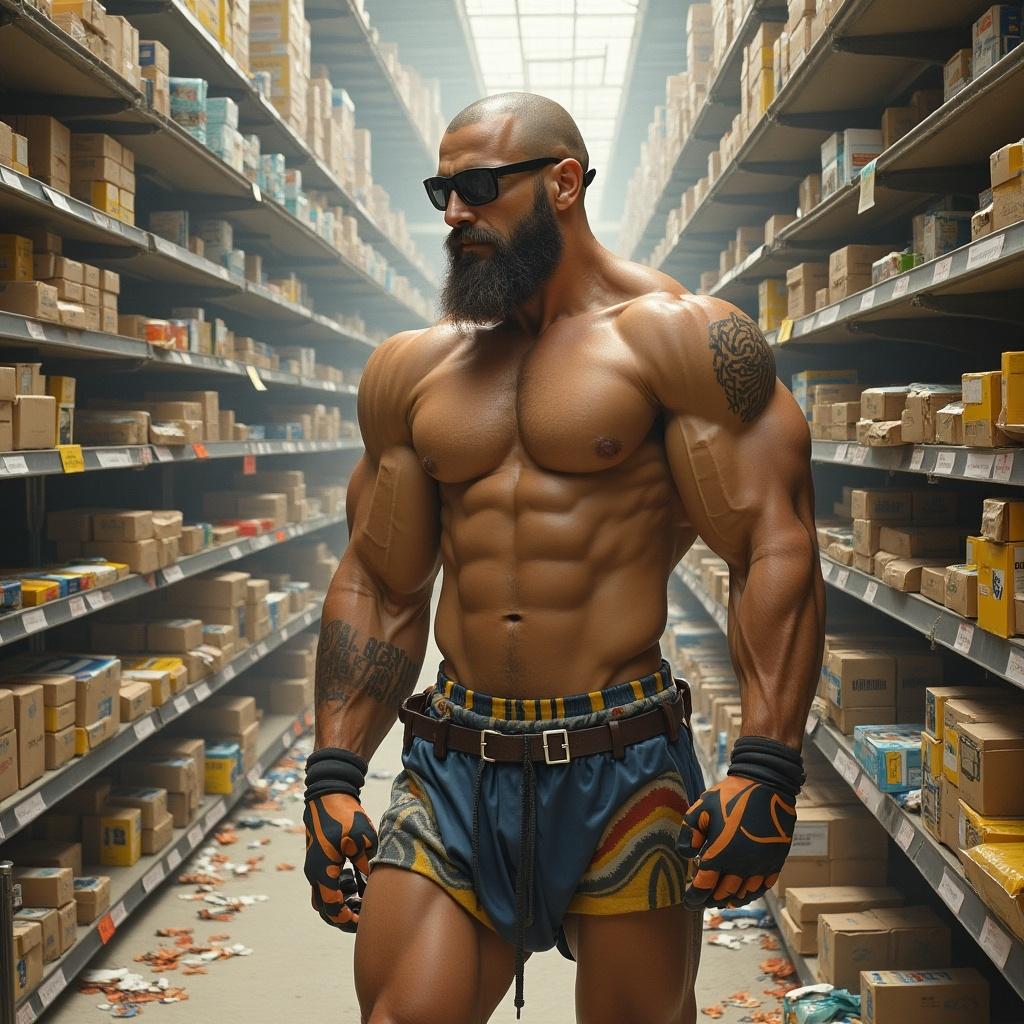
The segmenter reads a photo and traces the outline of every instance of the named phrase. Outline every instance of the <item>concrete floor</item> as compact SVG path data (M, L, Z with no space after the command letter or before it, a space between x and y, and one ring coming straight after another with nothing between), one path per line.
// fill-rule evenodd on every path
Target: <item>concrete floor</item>
M325 926L310 908L308 888L301 871L304 848L303 836L267 826L260 831L239 830L239 842L222 850L237 863L254 854L264 854L263 869L246 878L232 878L219 888L227 895L266 894L270 901L245 908L232 923L200 921L197 916L198 903L178 899L195 888L167 883L128 921L91 965L95 968L127 967L150 978L166 977L171 985L187 987L189 998L186 1003L144 1005L141 1015L152 1021L186 1022L243 1020L250 1024L267 1024L288 1020L313 1020L342 1024L360 1024L350 962L354 937ZM784 953L764 952L756 941L735 950L705 944L698 982L698 1008L717 1003L740 989L763 999L762 1011L778 1008L778 1001L762 992L776 983L759 976L760 961ZM253 955L209 963L206 974L185 977L178 971L152 976L146 963L133 963L134 956L175 941L156 937L157 928L194 928L195 942L203 944L210 935L228 933L231 942L253 948ZM574 965L553 951L532 957L526 972L526 1004L523 1020L532 1024L568 1024L575 1021L573 998ZM104 997L80 995L73 984L42 1018L49 1024L80 1024L111 1019L110 1012L97 1009ZM371 764L371 771L393 773L400 769L401 733L394 729ZM368 811L377 821L389 798L391 778L369 780L363 796ZM441 655L430 639L419 688L433 681ZM516 1020L511 990L491 1020L497 1024L510 1024ZM728 1008L720 1019L727 1024L750 1020L750 1009ZM296 798L281 814L301 823L302 803ZM249 839L270 835L272 842L258 850L245 849ZM279 863L293 863L295 871L276 871Z

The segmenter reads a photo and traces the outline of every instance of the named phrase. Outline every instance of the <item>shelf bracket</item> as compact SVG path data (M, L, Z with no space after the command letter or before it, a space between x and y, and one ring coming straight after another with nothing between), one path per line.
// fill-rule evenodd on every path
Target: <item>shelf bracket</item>
M827 111L789 114L777 113L771 116L771 122L782 127L830 132L840 131L846 128L877 128L880 115L879 109L875 108L843 111Z
M738 169L744 172L757 175L791 176L795 178L802 178L816 169L820 170L820 162L802 161L748 161L738 164Z
M941 30L930 32L900 33L861 36L841 36L834 39L832 45L836 52L868 56L891 57L910 59L943 66L949 58L949 54L961 47L964 33L954 30Z
M1017 291L992 292L948 295L937 295L930 293L924 293L916 296L911 300L914 307L944 314L951 317L966 318L1017 325L1024 324L1024 295Z
M122 113L133 108L134 104L131 100L121 97L100 97L57 95L46 95L35 93L26 93L4 90L0 95L0 105L7 111L16 111L23 114L46 114L59 118L76 118L100 115L110 115Z
M779 204L780 197L778 192L759 194L755 193L747 194L739 194L711 197L706 201L724 206L772 207Z
M884 187L894 191L917 192L939 195L958 194L976 196L979 191L979 183L983 185L988 176L978 167L970 165L963 165L953 167L912 169L908 170L880 171L876 172L876 187Z
M85 261L96 260L126 260L136 257L140 251L139 247L125 245L67 240L64 243L64 248L77 259L81 259Z
M156 134L162 130L161 125L150 122L128 122L105 120L75 120L75 129L79 131L108 134L114 136L136 136Z
M845 327L854 336L870 336L877 339L924 344L963 353L967 349L976 349L979 345L975 337L966 337L971 325L976 329L977 337L984 335L985 345L997 350L1004 344L1019 338L1019 326L1008 327L1004 332L994 327L992 322L979 319L972 325L964 323L955 337L948 337L952 333L940 318L923 318L919 320L901 319L848 322Z

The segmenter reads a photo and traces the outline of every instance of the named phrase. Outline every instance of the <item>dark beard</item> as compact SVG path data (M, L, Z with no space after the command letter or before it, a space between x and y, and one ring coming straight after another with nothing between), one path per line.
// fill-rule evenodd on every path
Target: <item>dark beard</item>
M505 321L549 279L560 262L564 244L561 232L546 193L542 187L538 187L533 208L516 227L508 240L493 232L470 226L454 229L444 242L449 268L439 299L442 315L459 324L486 324ZM494 248L489 256L459 250L462 242L488 243Z

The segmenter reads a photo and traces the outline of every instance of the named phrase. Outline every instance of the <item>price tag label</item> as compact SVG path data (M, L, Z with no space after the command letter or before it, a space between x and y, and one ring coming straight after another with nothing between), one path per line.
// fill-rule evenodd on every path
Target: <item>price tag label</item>
M201 682L196 686L195 691L197 701L205 701L211 694L211 690L209 684L205 682Z
M933 471L934 474L941 475L948 475L952 473L955 465L955 453L951 451L943 451L938 453Z
M46 185L42 185L42 190L51 203L57 208L67 212L71 212L71 208L65 195L61 192Z
M19 174L12 169L5 166L0 166L0 177L6 185L20 191L24 190Z
M190 707L188 696L183 694L176 697L173 702L173 705L178 714L183 714L188 711Z
M106 604L103 593L98 591L91 591L86 594L86 601L92 610L98 610Z
M148 894L162 882L166 876L165 867L163 863L158 864L143 876L142 883L144 891Z
M878 585L877 581L872 581L866 587L864 595L864 601L868 603L872 603L874 602L878 592Z
M139 461L140 465L147 466L152 464L153 460L153 454L150 446L146 445L147 446L139 446L138 450Z
M36 608L23 614L22 621L26 634L34 633L48 627L45 613L42 608Z
M152 449L158 462L165 462L174 461L174 455L168 447L162 446L154 446Z
M882 805L883 795L879 789L869 780L867 776L862 774L858 780L855 789L857 795L873 815L877 816Z
M873 307L876 295L875 289L870 289L863 293L860 302L860 311L866 311Z
M184 573L182 567L178 565L172 565L162 571L163 580L165 584L175 583L181 581L184 577Z
M64 473L79 473L84 472L85 468L83 454L81 446L77 444L59 445L58 450L62 466Z
M922 468L924 459L925 451L923 447L915 447L914 451L911 458L909 466L910 471L915 472L919 472Z
M849 580L849 569L845 568L842 568L837 571L835 583L838 588L846 588Z
M258 368L251 364L246 364L246 373L255 390L260 391L266 391L267 388L260 375Z
M110 914L115 927L119 927L127 917L127 911L123 901L120 901L111 909Z
M256 653L258 657L262 659L267 656L268 650L267 646L265 642L259 642L256 647Z
M825 562L822 566L822 573L823 577L826 581L830 580L834 569L833 563L829 562Z
M87 609L85 600L80 594L71 598L69 602L69 611L72 618L76 618L86 613Z
M181 862L182 856L180 852L176 849L172 849L167 858L168 871L171 871L175 870Z
M953 260L951 255L936 263L933 271L932 280L932 285L946 280L950 276Z
M862 445L856 445L851 448L852 457L851 462L856 465L863 465L867 460L869 453L869 448Z
M849 444L839 444L835 450L834 461L841 462L846 462L849 451Z
M292 743L292 738L290 733L286 732L282 737L282 745L284 749L289 749Z
M987 914L979 936L979 944L992 960L1000 969L1004 969L1009 957L1012 947L1012 939L995 921Z
M229 553L233 561L242 558L242 552L240 548L236 545L232 545L229 549Z
M25 324L29 336L36 340L41 341L48 340L44 326L36 320L32 319L26 319Z
M248 454L243 457L243 475L254 475L256 472L256 455Z
M893 289L892 298L895 299L905 296L909 291L910 277L909 272L906 272L896 279Z
M200 442L192 443L192 449L197 459L208 459L208 452L204 444Z
M45 801L41 793L37 792L14 808L15 817L20 827L23 827L40 815L45 812L46 806Z
M994 454L987 454L976 452L968 452L964 475L969 478L980 479L989 479L993 469L995 458Z
M1010 481L1013 473L1014 457L1014 453L1010 452L996 454L992 476L992 479L996 481L1006 483Z
M815 330L820 328L832 325L838 320L840 306L838 304L827 307L818 313L815 323Z
M833 760L833 765L836 770L851 786L855 785L859 772L859 767L855 761L847 755L841 748L837 750Z
M25 458L21 456L6 456L3 461L6 471L9 475L23 475L29 472L28 464Z
M133 730L137 740L142 741L155 732L155 726L152 716L147 716L134 724Z
M819 720L817 716L813 714L809 714L805 724L804 731L806 736L812 737L817 728Z
M129 467L133 465L131 455L125 451L100 451L96 453L97 460L102 468L114 468Z
M37 1018L32 1002L26 1002L17 1012L16 1024L34 1024Z
M904 852L908 852L915 833L913 826L908 819L904 819L901 824L896 836L896 841L899 846Z
M777 345L783 345L791 339L793 330L794 321L790 318L784 318L781 322L778 331L776 341Z
M225 681L230 681L236 676L237 672L234 663L229 663L222 671L222 675Z
M262 196L261 191L257 183L252 183L252 195L253 199L256 203L260 203L262 200Z
M964 889L948 870L944 870L942 879L937 890L938 894L954 913L959 913L964 900Z
M860 171L860 186L859 193L858 214L862 214L875 206L875 190L877 157L868 162Z
M1004 674L1009 679L1019 684L1024 684L1024 655L1018 649L1011 649L1008 658L1006 669Z
M972 245L968 255L967 270L983 265L999 258L1002 253L1005 239L1005 235L1001 233L980 241Z
M191 828L187 834L187 840L191 848L194 849L200 845L203 839L203 829L198 825L196 825Z
M960 653L966 655L969 653L973 641L974 633L974 627L971 623L965 622L961 622L958 627L957 635L955 640L954 649Z
M254 768L249 771L247 775L247 780L250 786L254 787L259 785L261 780L261 775L258 769Z
M62 968L58 968L51 977L38 986L37 993L40 1001L44 1007L48 1006L67 986L67 982Z
M226 806L222 798L206 813L204 820L207 831L211 829L224 817L226 811Z
M189 366L193 365L193 360L191 354L184 351L180 353L180 359L182 363Z
M107 913L101 917L97 923L97 931L101 940L105 946L113 936L116 930L111 914Z

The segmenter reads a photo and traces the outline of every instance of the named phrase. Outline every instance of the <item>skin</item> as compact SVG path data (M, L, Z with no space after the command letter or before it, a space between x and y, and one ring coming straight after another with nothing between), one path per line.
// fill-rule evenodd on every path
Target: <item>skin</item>
M508 236L531 207L540 177L565 239L564 259L548 282L506 324L462 332L446 322L391 338L372 354L362 377L357 408L366 450L348 485L349 542L325 603L317 679L316 744L346 747L369 758L395 722L398 706L412 690L423 662L434 580L445 569L434 630L446 674L475 690L511 697L547 697L600 689L658 669L670 572L699 534L730 566L729 644L742 692L744 734L771 737L799 750L821 658L824 600L815 541L808 427L791 395L777 380L756 326L730 304L691 295L669 276L615 257L593 238L581 199L582 167L550 141L541 151L566 158L538 172L503 177L499 199L483 207L467 206L454 192L444 218L451 228L472 224ZM356 944L356 980L364 1021L380 1024L485 1022L512 982L514 951L424 877L382 865L369 879ZM578 960L577 1011L582 1024L628 1021L689 1024L696 1018L693 989L699 951L699 915L679 907L615 917L569 916L565 928ZM438 174L538 156L514 113L495 114L444 136ZM437 971L438 950L458 969Z

